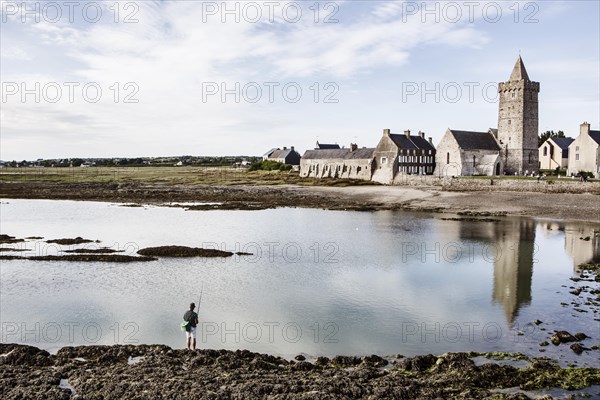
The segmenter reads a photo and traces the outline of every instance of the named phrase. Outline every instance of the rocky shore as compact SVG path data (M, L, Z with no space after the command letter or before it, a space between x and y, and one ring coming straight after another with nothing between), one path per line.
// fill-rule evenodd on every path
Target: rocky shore
M358 357L338 356L333 358L319 357L308 362L302 355L293 360L246 351L206 350L189 351L172 349L163 345L128 345L63 347L55 356L35 347L12 344L0 344L0 391L3 399L293 399L481 399L527 399L531 393L543 394L552 388L560 388L573 395L580 394L591 398L600 394L600 368L560 368L551 362L541 359L528 360L525 366L518 367L488 359L477 353L448 353L440 356L428 355L406 358L399 355L386 357L372 356Z

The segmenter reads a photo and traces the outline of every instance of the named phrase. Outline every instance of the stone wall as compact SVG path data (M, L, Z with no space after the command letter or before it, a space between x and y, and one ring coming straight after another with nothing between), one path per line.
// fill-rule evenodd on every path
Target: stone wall
M577 180L569 178L564 178L553 181L541 180L501 179L493 177L487 178L459 178L432 176L409 176L403 175L396 178L393 185L403 186L422 187L438 187L443 190L454 191L509 191L530 192L553 193L589 193L600 195L600 182L581 182Z
M337 178L348 179L371 180L372 175L373 159L310 159L302 158L300 162L300 177L328 178Z

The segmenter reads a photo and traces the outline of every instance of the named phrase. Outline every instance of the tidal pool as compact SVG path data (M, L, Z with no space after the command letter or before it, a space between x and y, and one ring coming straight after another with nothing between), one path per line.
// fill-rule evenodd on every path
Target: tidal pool
M110 203L3 199L0 209L1 233L18 237L44 237L1 246L28 251L0 253L23 256L59 254L68 249L110 247L132 256L140 248L165 245L182 245L248 252L254 255L225 258L161 258L156 261L123 264L55 261L5 260L0 261L0 317L3 341L29 344L51 350L70 345L130 343L158 343L184 348L184 336L178 325L190 301L198 303L201 293L199 348L245 349L291 357L302 352L310 356L346 354L411 355L452 351L499 351L522 352L530 356L547 356L566 363L599 367L598 351L588 351L577 357L567 345L539 347L556 330L585 333L592 338L581 343L588 347L600 342L599 308L586 303L586 292L579 297L568 292L584 284L597 288L597 282L572 282L581 263L597 262L600 254L600 225L498 216L494 221L444 220L442 215L391 211L353 212L285 208L259 211L196 211L160 206L128 207ZM47 239L79 237L100 242L69 246L45 243Z

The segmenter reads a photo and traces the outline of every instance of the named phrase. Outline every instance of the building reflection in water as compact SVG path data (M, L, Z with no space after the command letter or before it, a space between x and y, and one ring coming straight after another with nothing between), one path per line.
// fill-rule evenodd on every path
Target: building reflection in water
M518 315L519 309L531 302L531 287L533 270L535 243L535 222L531 220L514 220L504 224L496 224L496 246L498 250L494 259L494 272L493 301L503 306L506 319L509 324L513 323Z
M507 219L499 222L479 223L467 222L461 225L460 239L468 239L483 242L486 246L488 258L494 265L492 301L503 306L507 322L511 325L518 315L519 309L531 302L531 288L534 258L536 221L524 219Z

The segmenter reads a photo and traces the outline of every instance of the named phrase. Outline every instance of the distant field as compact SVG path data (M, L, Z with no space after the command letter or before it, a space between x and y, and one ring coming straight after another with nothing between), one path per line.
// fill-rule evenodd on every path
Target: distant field
M325 179L301 178L298 172L286 171L249 171L245 169L226 167L110 167L36 168L18 168L6 167L0 169L0 182L46 181L51 182L81 183L122 182L141 182L170 184L227 185L276 185L287 184L331 186L370 185L372 182L334 179Z
M276 185L291 184L309 186L349 186L374 185L375 183L366 181L328 178L324 179L304 178L300 177L298 172L288 171L249 171L245 169L229 167L88 167L58 168L54 167L42 168L19 168L5 167L0 169L0 182L17 182L32 181L78 183L98 183L121 182L154 183L176 185L180 184L215 185ZM467 180L522 180L537 181L537 177L509 176L474 176L457 178ZM575 181L571 178L545 177L544 181Z

